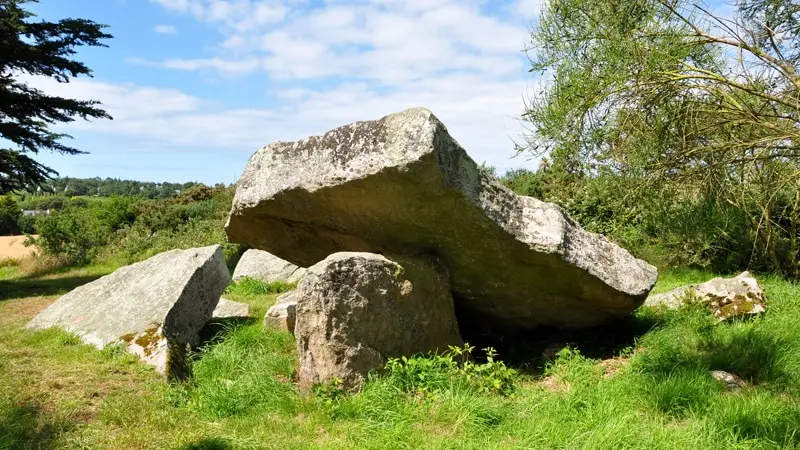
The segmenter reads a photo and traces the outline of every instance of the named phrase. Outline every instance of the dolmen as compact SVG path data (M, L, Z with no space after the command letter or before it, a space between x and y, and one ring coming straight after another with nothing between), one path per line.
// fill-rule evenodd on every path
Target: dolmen
M581 328L604 324L629 314L643 303L658 277L655 268L599 234L587 232L559 206L513 193L480 168L449 133L443 123L427 109L413 108L374 120L353 123L295 142L274 142L253 153L239 181L226 226L227 240L264 251L299 267L309 267L298 283L294 329L301 361L301 385L345 378L347 387L358 388L368 368L376 368L388 357L436 349L461 341L456 329L474 321L489 325L498 332L535 330L541 327ZM404 329L416 339L396 335L396 346L384 346L384 335L374 330ZM456 324L449 310L466 319Z

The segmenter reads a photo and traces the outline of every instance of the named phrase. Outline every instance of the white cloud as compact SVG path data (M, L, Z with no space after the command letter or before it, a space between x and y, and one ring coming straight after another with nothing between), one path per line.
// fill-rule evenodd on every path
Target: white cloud
M509 161L513 147L511 139L518 137L520 128L515 118L519 116L518 106L525 87L524 81L510 86L504 83L477 84L474 75L452 75L446 78L416 81L406 89L380 94L365 83L349 83L330 90L290 89L274 93L287 102L271 108L228 108L218 103L206 101L178 90L106 83L90 79L80 79L64 84L43 78L26 78L31 85L54 95L99 100L114 120L77 121L65 126L68 131L80 131L112 137L108 141L123 141L131 149L149 149L160 152L164 149L232 152L240 154L242 167L248 155L264 144L278 140L291 141L322 133L332 128L359 120L369 120L410 107L423 106L430 108L445 124L450 132L478 162L486 161L501 168L514 167L525 164L522 160ZM464 98L464 86L472 86L471 95Z
M152 29L156 32L162 34L171 34L173 35L178 33L178 29L173 26L169 25L157 25Z
M184 70L215 69L224 72L250 73L239 68L235 59L247 61L246 68L266 73L269 78L280 81L341 77L371 81L398 86L407 81L432 77L454 70L467 70L484 74L490 80L500 76L524 76L521 51L526 42L529 19L521 12L538 8L540 0L526 0L490 2L475 0L377 0L325 1L318 5L300 0L149 0L169 10L189 15L204 23L217 27L224 37L218 44L219 57L225 59L225 64L209 63L208 57L199 60L161 61L165 67ZM252 63L258 58L262 64Z
M278 140L298 140L354 121L374 119L409 107L422 106L431 109L477 162L485 161L501 169L534 164L521 159L509 160L522 129L518 119L523 111L525 94L532 84L522 51L530 23L523 12L539 6L541 1L433 0L168 0L149 0L172 12L189 16L221 33L214 50L200 59L179 55L160 61L129 57L129 63L184 71L250 78L245 82L261 81L265 87L253 92L252 108L235 108L177 90L129 85L113 85L90 79L52 87L69 91L69 95L101 100L116 120L72 123L69 128L106 134L135 144L131 148L167 148L235 152L243 167L246 156L264 144ZM158 142L159 146L147 146L144 142Z

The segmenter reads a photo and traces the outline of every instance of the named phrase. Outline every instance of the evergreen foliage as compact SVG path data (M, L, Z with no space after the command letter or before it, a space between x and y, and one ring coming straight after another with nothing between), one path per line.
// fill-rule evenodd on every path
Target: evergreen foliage
M59 142L70 135L54 132L49 129L50 125L74 121L76 116L83 119L112 117L98 107L98 101L72 99L50 95L28 85L26 77L49 77L63 83L81 75L91 76L91 70L84 64L71 58L76 54L76 46L105 46L101 40L113 37L102 30L106 27L88 20L68 18L53 22L34 20L35 15L22 7L33 0L0 0L0 136L17 148L0 148L0 194L28 186L40 185L57 172L35 161L29 154L47 150L63 154L76 154L84 152Z

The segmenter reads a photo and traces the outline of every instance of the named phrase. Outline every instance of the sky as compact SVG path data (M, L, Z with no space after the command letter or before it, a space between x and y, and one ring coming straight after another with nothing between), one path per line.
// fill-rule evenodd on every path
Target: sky
M90 153L85 155L38 154L37 159L67 177L112 177L150 181L235 183L252 153L270 142L299 140L359 120L370 120L411 107L425 106L444 122L450 133L477 162L495 166L501 174L508 168L535 167L536 161L524 154L514 158L514 142L523 139L524 124L519 119L536 84L524 49L540 7L539 0L41 0L29 8L47 21L76 16L109 25L109 48L80 49L77 58L93 69L93 78L81 77L63 85L48 79L27 79L31 85L53 94L101 101L114 120L78 121L54 128L74 136L67 143Z

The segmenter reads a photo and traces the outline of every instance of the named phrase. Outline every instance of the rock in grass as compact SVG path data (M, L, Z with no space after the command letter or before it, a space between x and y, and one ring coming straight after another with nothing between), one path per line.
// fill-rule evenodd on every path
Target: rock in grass
M732 278L714 278L707 282L701 284L682 286L666 293L651 295L644 304L651 307L665 307L669 309L677 309L686 303L700 303L704 305L721 321L744 316L761 314L766 311L766 301L763 291L754 277L748 272L744 272Z
M745 386L745 382L741 378L736 375L723 371L717 370L713 370L715 371L710 371L710 375L716 380L724 385L726 391L736 391L740 389Z
M281 282L292 284L298 282L305 272L306 269L297 266L265 251L256 249L249 249L242 256L237 264L232 277L234 281L246 277L262 281L266 283Z
M121 343L131 352L137 355L146 363L155 367L157 371L171 378L185 378L188 374L186 351L199 344L199 332L210 319L223 291L231 280L220 245L208 247L168 251L131 265L120 268L110 274L75 289L57 300L28 323L25 328L36 330L52 327L59 327L76 334L86 343L102 348L109 344Z
M222 298L220 298L218 303L213 312L212 318L245 318L249 317L249 305L244 303L236 302Z
M384 365L388 357L398 357L433 351L446 351L449 345L459 346L463 343L458 329L446 269L429 259L399 258L392 260L378 254L342 252L334 254L308 269L306 275L298 285L295 333L300 362L299 381L302 389L307 389L314 385L340 379L343 389L358 390L369 372Z
M267 311L264 321L264 326L266 327L294 333L296 320L297 290L292 290L281 295L276 299L276 303Z
M544 325L564 327L587 327L626 315L642 304L657 278L656 269L600 235L586 232L558 206L515 194L481 170L430 111L416 107L372 121L359 122L295 142L276 142L257 151L250 159L239 181L226 229L229 240L264 250L300 266L309 266L336 252L351 251L398 255L434 254L440 256L450 275L457 310L466 315L496 324L497 330L532 329Z

